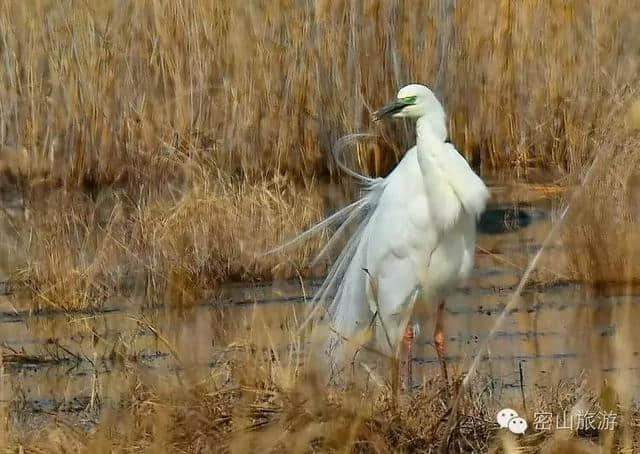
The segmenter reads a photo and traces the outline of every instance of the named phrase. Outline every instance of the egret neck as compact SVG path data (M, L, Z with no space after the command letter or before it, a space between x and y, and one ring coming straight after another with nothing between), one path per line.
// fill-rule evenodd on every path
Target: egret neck
M447 138L447 129L444 111L431 111L418 118L416 124L416 134L418 137L430 135L439 142L445 142Z

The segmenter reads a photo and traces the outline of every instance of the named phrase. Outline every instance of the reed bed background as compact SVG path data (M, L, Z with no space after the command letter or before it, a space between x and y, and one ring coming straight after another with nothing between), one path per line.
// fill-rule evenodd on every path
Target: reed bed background
M373 124L369 113L393 96L400 85L416 81L432 86L449 112L451 141L483 176L499 170L510 179L526 179L532 168L553 174L557 184L575 187L596 155L600 159L562 234L568 253L566 277L598 287L614 282L624 286L639 280L638 244L640 128L638 72L640 61L640 8L632 1L503 0L492 2L346 0L305 2L280 0L73 1L3 1L0 7L0 278L30 296L10 300L17 310L95 310L114 294L144 294L155 303L183 306L199 301L204 290L226 281L305 277L313 273L305 267L323 238L286 254L258 256L318 220L355 189L337 172L328 152L335 140L347 133L373 131L379 138L354 150L353 166L370 175L386 175L412 141L409 123ZM96 432L82 432L61 422L29 434L2 434L4 446L33 452L188 451L271 449L380 452L394 449L427 452L444 441L440 383L430 383L410 402L398 402L386 387L363 403L362 391L342 390L326 397L301 366L241 355L229 364L227 377L186 375L187 386L165 386L159 378L142 377L132 364L120 383L102 382L122 404L111 409ZM450 446L459 451L515 452L514 442L485 429L493 413L469 396ZM553 443L533 437L524 441L525 452L596 452L588 442L554 439ZM625 398L626 426L612 440L601 434L600 447L630 447L633 407ZM564 389L567 402L576 403L586 394ZM5 427L11 427L7 409L3 407Z
M511 169L514 175L526 175L529 168L544 168L557 173L578 173L603 145L635 156L634 142L618 130L614 120L625 115L637 88L640 13L632 2L496 2L481 5L427 2L416 5L392 1L312 2L238 2L226 1L5 2L0 9L2 68L0 72L0 170L7 193L16 194L27 216L19 216L3 229L10 239L2 273L40 290L54 288L70 276L88 276L73 294L105 285L105 276L136 275L165 284L177 267L186 273L185 282L218 282L232 278L271 278L283 258L257 260L250 257L319 219L326 207L322 182L340 180L329 157L333 141L347 133L377 130L380 139L356 149L354 164L365 173L381 176L391 169L411 140L406 123L380 127L372 124L369 112L394 94L399 86L412 80L428 83L439 93L450 115L451 138L464 155L480 170ZM53 301L60 298L43 295L41 303L75 306L89 303ZM310 245L296 260L300 266L313 251ZM183 215L197 209L217 215Z

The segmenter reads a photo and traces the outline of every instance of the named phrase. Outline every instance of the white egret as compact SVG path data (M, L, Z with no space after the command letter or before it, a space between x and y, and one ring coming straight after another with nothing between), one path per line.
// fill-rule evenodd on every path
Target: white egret
M372 179L348 172L362 180L365 186L360 199L303 234L294 241L300 240L328 225L341 224L321 255L350 227L355 227L355 231L334 263L314 300L319 304L325 303L331 317L332 331L328 345L334 366L344 364L345 341L356 338L360 331L373 327L372 341L375 348L390 356L398 355L403 335L410 349L413 338L413 329L409 322L416 304L437 304L434 339L437 355L446 379L445 346L442 324L442 313L445 299L469 274L473 266L476 234L476 220L484 210L489 194L488 189L453 146L447 142L447 129L444 109L431 90L424 85L412 84L402 88L392 102L374 113L375 119L408 117L416 119L416 143L386 178ZM410 373L410 356L406 361Z

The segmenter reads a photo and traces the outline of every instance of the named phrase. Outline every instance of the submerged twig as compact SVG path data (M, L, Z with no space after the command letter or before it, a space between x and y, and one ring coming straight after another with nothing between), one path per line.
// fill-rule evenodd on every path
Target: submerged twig
M150 331L167 347L173 356L178 362L181 366L184 364L178 352L168 339L163 336L158 329L157 329L149 322L143 317L139 318L131 316L126 317L144 326Z

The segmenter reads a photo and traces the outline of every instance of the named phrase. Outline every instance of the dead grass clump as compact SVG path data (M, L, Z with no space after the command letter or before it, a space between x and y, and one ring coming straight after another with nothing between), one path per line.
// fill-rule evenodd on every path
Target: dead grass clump
M267 180L253 184L234 182L221 176L207 175L193 180L185 189L173 191L173 197L142 196L133 202L123 190L109 187L99 190L92 197L80 191L60 189L49 192L39 200L33 200L27 208L28 215L14 220L9 230L16 242L11 279L19 286L26 287L33 293L32 309L54 308L68 310L99 308L109 297L126 292L147 292L148 296L160 297L170 303L199 301L198 291L228 280L257 279L272 279L276 277L302 275L306 263L320 244L321 236L292 253L263 256L264 252L312 224L322 217L323 202L317 192L298 188L287 179Z
M42 200L36 201L27 208L28 214L13 232L22 248L22 259L11 275L17 284L25 286L33 292L32 309L54 308L68 310L76 310L99 306L118 288L131 267L126 265L120 245L126 234L128 222L122 194L115 191L104 190L95 200L77 191L68 192L55 190Z
M147 380L133 377L116 387L124 400L115 406L106 403L95 431L84 433L60 420L25 436L11 438L7 446L21 445L29 452L44 448L49 452L89 451L146 452L309 452L339 452L345 450L359 452L426 452L444 442L446 405L441 399L442 389L436 385L398 404L386 389L374 391L372 398L363 399L363 390L329 390L318 381L308 380L284 387L268 371L278 366L261 355L247 351L234 367L251 376L253 384L236 382L240 375L234 375L232 382L222 382L213 376L208 378L181 374L183 387L169 386L154 378ZM449 452L486 452L495 427L492 416L470 401L463 406L459 425L451 440Z
M323 202L316 191L299 189L289 181L283 180L277 181L265 181L254 184L219 180L212 184L205 179L196 184L178 200L153 203L141 208L136 215L139 239L135 247L147 269L171 270L184 275L203 286L231 280L266 279L295 275L301 272L321 243L321 236L297 249L295 254L288 253L266 255L262 254L310 226L323 216Z
M638 448L637 434L623 431L637 415L631 411L631 419L621 419L621 408L614 409L619 416L615 430L590 431L570 430L540 430L535 428L533 413L540 411L573 417L580 395L563 385L539 395L539 399L526 414L531 426L524 436L516 436L498 428L494 416L500 407L486 402L486 397L474 389L464 397L452 433L446 431L447 405L440 381L426 381L423 389L412 396L403 396L398 402L386 387L365 391L361 388L337 389L328 388L309 377L284 386L269 372L279 367L269 356L249 349L236 355L230 368L237 371L225 380L217 372L207 375L183 373L168 379L133 374L123 381L111 383L123 400L114 405L107 399L103 400L100 417L93 431L85 431L64 422L64 418L26 434L13 432L5 441L4 448L21 447L27 452L190 452L442 452L455 453L478 452L500 453L571 452L616 452L624 446L629 449ZM251 376L251 383L237 381L242 375Z
M612 117L609 127L604 131L600 131L594 139L595 145L601 152L590 179L582 190L583 192L571 210L571 214L564 230L563 237L572 277L598 287L613 284L640 284L640 213L640 171L640 136L624 127L623 121L617 117Z

